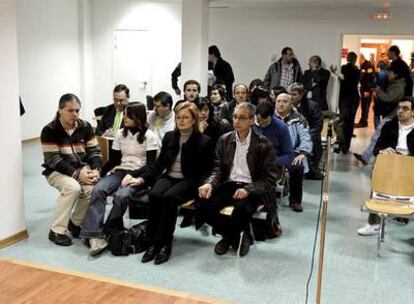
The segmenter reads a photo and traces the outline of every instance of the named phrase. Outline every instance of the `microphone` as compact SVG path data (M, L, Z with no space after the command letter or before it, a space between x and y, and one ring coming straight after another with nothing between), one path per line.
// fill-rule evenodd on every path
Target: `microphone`
M328 127L332 127L335 123L341 120L341 116L339 115L336 116L332 118L328 121Z

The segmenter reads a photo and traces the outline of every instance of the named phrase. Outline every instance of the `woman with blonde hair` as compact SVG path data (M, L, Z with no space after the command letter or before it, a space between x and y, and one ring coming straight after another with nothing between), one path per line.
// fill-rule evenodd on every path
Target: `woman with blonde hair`
M173 236L177 218L179 206L189 200L197 196L197 190L210 173L213 160L213 146L209 137L201 133L199 127L199 117L197 106L190 102L182 102L175 109L175 115L176 127L174 131L167 132L163 139L161 151L158 159L140 178L142 182L155 183L148 195L150 208L148 230L150 239L150 243L148 247L143 244L137 251L146 251L142 259L143 264L154 260L154 264L160 264L168 261L171 253Z

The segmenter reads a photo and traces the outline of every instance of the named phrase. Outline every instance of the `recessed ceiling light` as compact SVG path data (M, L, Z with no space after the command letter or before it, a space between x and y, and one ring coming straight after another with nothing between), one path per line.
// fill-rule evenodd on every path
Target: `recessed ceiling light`
M391 13L388 11L379 11L381 12L376 12L372 14L373 19L378 20L390 20L392 17Z

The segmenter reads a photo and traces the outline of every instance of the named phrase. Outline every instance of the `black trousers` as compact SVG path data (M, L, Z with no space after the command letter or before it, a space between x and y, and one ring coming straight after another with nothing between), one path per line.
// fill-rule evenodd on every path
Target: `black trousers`
M340 114L344 122L344 145L342 148L343 152L348 152L350 147L353 133L354 129L354 125L355 117L358 106L359 96L354 96L352 97L345 97L340 100L339 105Z
M261 199L260 196L251 194L246 198L238 200L234 199L233 196L236 190L243 187L244 183L227 182L218 189L214 190L211 198L207 200L203 199L197 201L196 214L196 220L198 223L202 222L206 222L215 229L215 231L223 236L223 237L233 241L238 241L240 236L241 231L249 231L249 223L259 204ZM220 210L227 206L234 206L234 211L230 217L225 215L220 214Z
M313 146L312 150L312 154L308 159L310 169L310 173L319 173L320 171L319 166L323 153L323 151L321 137L319 134L319 136L315 136L311 138Z
M372 98L372 94L373 95L371 90L367 90L369 91L361 91L361 116L359 122L361 124L367 125L368 121L369 111ZM369 93L367 97L364 97L364 92L365 92Z
M195 197L197 193L195 187L188 181L184 179L177 179L167 176L163 176L157 180L155 184L149 193L149 203L150 207L149 214L149 224L148 229L150 240L155 245L160 246L171 245L172 243L178 212L178 207L185 202Z
M289 173L289 201L291 204L294 203L302 203L303 189L304 168L302 164L298 165L294 165L296 166L291 165L288 169Z

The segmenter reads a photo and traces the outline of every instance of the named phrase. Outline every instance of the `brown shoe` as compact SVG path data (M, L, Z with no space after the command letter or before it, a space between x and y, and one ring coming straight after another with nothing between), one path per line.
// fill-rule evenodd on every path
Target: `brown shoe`
M276 238L277 238L281 236L282 234L282 228L280 224L274 224L273 226L272 224L273 231L272 231L275 239Z
M56 233L51 230L50 229L49 236L49 240L56 244L56 245L63 246L68 246L72 245L72 241L69 237L64 234L60 234Z
M303 210L303 208L301 204L297 202L293 202L295 203L291 203L290 206L293 211L298 212L302 212Z
M217 255L223 255L227 253L229 251L231 243L228 239L224 238L223 238L215 245L214 250Z

